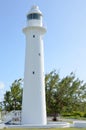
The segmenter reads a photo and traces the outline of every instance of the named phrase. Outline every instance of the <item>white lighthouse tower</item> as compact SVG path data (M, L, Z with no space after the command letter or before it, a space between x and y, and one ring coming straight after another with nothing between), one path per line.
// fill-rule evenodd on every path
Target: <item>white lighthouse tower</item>
M45 90L44 73L44 62L43 45L43 35L45 34L46 30L44 26L43 25L42 18L43 16L41 12L38 7L39 6L33 6L27 15L27 25L23 30L24 34L25 32L26 40L26 50L25 65L24 82L23 95L22 112L22 124L39 125L46 125L46 107L45 94Z

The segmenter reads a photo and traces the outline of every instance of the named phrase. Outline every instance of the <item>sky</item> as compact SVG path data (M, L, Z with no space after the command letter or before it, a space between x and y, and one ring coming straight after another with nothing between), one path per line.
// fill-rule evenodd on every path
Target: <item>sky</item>
M30 9L34 4L39 6L39 7L43 14L43 22L47 29L47 32L44 37L44 49L45 73L49 73L51 71L55 69L59 72L61 78L68 75L73 71L80 80L84 80L85 83L86 81L86 0L33 0L0 0L0 101L3 100L3 94L10 89L11 84L17 79L22 78L24 78L24 74L25 52L25 48L26 44L25 37L22 31L22 30L26 25L26 15Z

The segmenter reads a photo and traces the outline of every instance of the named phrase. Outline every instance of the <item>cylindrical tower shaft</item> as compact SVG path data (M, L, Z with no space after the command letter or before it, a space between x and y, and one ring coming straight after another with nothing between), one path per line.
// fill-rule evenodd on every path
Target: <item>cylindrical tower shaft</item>
M39 125L46 125L46 107L45 94L45 90L44 73L44 54L43 45L43 36L46 31L46 30L42 25L40 19L35 19L35 20L29 16L28 17L30 18L29 25L25 28L23 30L25 34L26 38L26 47L25 64L24 82L23 95L22 112L22 124ZM39 8L35 7L33 7L37 9ZM37 14L37 13L38 12L34 13ZM36 15L35 17L37 18ZM32 12L31 14L33 14ZM41 17L41 14L40 15Z

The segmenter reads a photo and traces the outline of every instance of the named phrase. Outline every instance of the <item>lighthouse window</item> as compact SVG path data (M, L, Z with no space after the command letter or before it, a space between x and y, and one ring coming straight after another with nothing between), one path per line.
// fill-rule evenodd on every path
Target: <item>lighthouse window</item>
M42 54L38 53L39 56Z
M35 74L34 70L32 73L33 74Z
M33 35L33 38L35 38L35 35Z
M35 13L27 15L27 18L28 20L35 19L39 20L41 16L41 14Z

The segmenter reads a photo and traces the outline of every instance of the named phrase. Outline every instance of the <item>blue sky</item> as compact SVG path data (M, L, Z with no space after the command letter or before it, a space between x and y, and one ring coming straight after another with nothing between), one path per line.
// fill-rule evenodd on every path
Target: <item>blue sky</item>
M69 74L73 71L80 80L84 80L86 82L86 51L86 0L49 0L18 0L0 0L0 101L1 99L4 91L9 90L10 87L12 83L15 79L23 78L24 77L24 73L25 51L25 37L23 33L22 32L23 27L26 26L26 15L27 13L30 9L33 4L34 4L38 5L44 16L44 23L47 28L47 32L44 38L44 50L45 56L44 54L45 62L45 73L49 72L55 69L60 72L59 73L61 78Z

